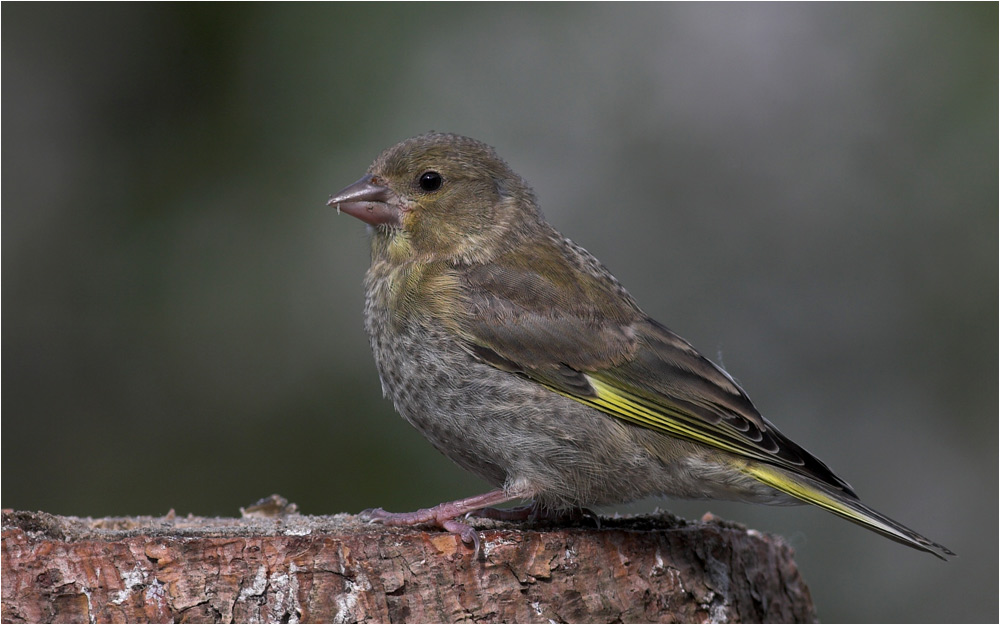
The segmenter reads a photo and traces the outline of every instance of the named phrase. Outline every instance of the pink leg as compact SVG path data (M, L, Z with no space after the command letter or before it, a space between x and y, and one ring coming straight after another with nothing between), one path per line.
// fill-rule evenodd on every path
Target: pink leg
M484 494L452 502L443 503L431 508L405 513L389 513L380 508L367 510L361 513L363 517L391 526L411 526L424 523L433 524L459 536L464 543L475 546L475 557L479 556L480 544L479 535L469 526L454 519L485 507L502 504L517 498L508 495L502 490L495 490Z

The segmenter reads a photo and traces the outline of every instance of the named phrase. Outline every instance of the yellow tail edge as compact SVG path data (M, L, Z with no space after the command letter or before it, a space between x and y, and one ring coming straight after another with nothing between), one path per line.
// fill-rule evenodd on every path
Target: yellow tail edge
M866 506L859 501L844 494L836 494L806 480L792 476L774 467L750 462L743 470L750 476L771 487L805 502L818 506L859 525L912 548L930 553L943 560L947 560L947 556L956 556L953 552L942 545L936 543Z

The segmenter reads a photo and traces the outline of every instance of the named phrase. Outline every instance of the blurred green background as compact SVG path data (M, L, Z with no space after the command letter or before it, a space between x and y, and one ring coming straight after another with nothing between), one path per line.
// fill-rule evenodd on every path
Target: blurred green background
M921 622L994 621L998 606L998 263L998 5L787 5L69 5L3 4L3 375L2 506L70 515L229 514L275 491L314 515L376 507L407 510L473 494L487 488L440 456L383 401L360 315L368 250L364 225L323 206L327 197L360 176L380 149L430 129L468 134L490 143L532 184L551 223L603 260L650 313L727 367L771 421L849 480L868 503L959 553L945 564L814 509L663 500L618 508L622 513L661 506L695 519L706 510L788 538L824 621Z

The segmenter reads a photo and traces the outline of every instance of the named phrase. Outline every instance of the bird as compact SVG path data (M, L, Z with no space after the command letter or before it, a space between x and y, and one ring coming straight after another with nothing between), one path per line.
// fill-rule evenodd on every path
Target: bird
M532 188L485 142L455 134L430 132L402 141L379 154L363 177L329 198L328 205L365 223L370 234L371 264L364 277L364 321L384 394L399 413L445 456L493 486L490 492L411 512L364 511L365 518L391 526L432 525L452 533L479 552L480 536L465 520L468 515L521 518L564 514L651 497L731 500L775 505L812 504L898 542L945 559L955 553L865 505L847 482L763 417L733 377L664 325L647 315L623 286L592 254L561 234L544 219ZM514 501L531 502L527 507L501 510L496 507Z

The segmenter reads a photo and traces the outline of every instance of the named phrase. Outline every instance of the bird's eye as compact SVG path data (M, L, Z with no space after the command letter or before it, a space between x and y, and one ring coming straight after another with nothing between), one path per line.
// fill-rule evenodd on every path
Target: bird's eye
M442 177L438 172L432 171L427 171L420 176L418 183L421 189L426 192L433 192L440 188L442 181Z

